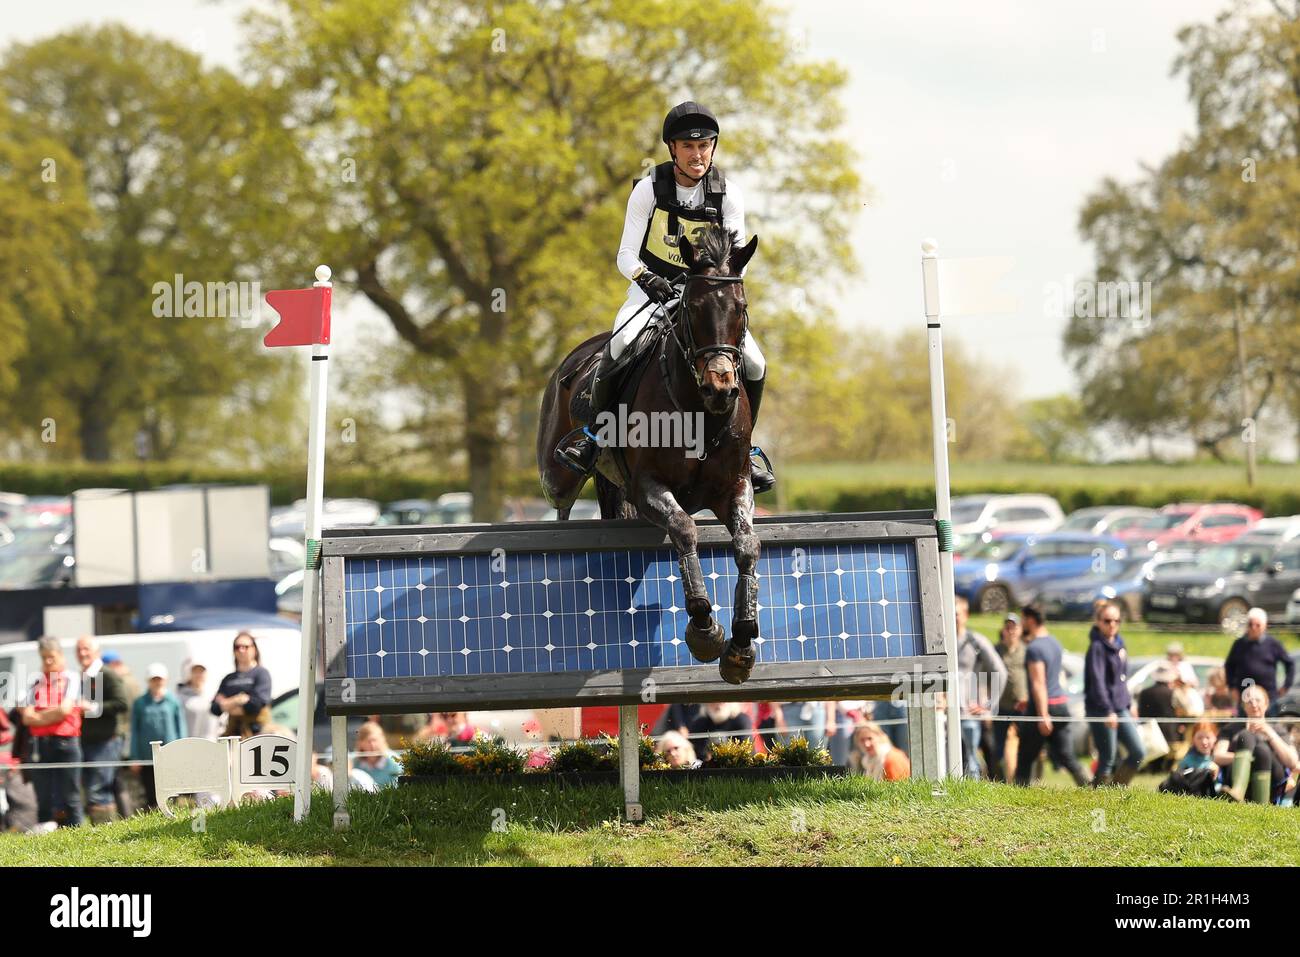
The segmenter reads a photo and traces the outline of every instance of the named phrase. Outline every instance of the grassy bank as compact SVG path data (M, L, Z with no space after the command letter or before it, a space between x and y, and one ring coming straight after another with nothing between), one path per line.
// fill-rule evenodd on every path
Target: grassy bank
M1294 863L1300 819L1295 810L1168 796L1137 789L1060 790L957 781L936 796L927 782L879 783L857 778L812 782L701 782L684 785L647 784L643 795L647 820L635 826L618 822L619 792L613 787L559 789L460 781L351 796L352 831L338 834L331 829L328 802L320 791L308 823L292 825L288 799L205 815L202 831L189 819L170 820L156 813L105 826L36 837L0 835L0 865L413 865L957 865L1256 865Z

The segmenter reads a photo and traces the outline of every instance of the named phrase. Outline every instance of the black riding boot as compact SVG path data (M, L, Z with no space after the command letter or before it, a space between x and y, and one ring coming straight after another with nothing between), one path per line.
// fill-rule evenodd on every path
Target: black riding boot
M589 474L594 468L599 452L599 445L589 432L590 424L587 429L576 431L568 436L554 452L556 460L567 467L583 475ZM599 414L604 411L609 401L609 380L615 363L607 343L604 349L592 383L591 424L594 424Z
M751 463L751 480L754 493L759 494L770 490L776 484L770 461L760 448L755 446L751 452L751 456L761 456L766 467L759 465L756 461ZM757 380L746 380L745 384L751 409L751 424L756 426L765 381L765 377Z

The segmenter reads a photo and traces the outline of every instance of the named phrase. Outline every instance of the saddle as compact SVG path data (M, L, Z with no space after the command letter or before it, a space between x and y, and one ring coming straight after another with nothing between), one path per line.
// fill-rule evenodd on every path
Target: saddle
M615 403L631 401L649 364L649 360L663 336L666 320L660 315L647 325L633 342L615 362L610 372L611 379L609 395ZM591 389L603 350L591 354L560 379L560 384L566 387L573 383L570 405L571 420L576 424L591 426L594 418Z

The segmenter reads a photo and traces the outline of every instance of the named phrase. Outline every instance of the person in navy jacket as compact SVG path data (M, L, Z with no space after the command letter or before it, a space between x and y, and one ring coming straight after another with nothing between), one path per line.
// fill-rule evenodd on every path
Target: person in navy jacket
M212 715L227 714L226 735L237 735L244 738L260 733L264 725L270 722L270 705L272 698L272 684L270 672L260 665L260 654L253 636L247 632L240 632L236 637L233 646L236 670L223 678L210 708Z
M1112 602L1098 604L1085 661L1085 713L1090 720L1089 725L1098 753L1098 765L1093 785L1113 783L1127 784L1141 766L1145 754L1141 738L1133 718L1133 703L1127 684L1127 651L1119 629L1121 618L1119 606ZM1122 743L1126 752L1124 763L1117 770L1118 746Z

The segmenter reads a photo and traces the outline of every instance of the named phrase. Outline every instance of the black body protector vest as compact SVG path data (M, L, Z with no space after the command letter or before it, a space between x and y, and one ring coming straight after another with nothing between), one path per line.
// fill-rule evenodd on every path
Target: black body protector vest
M725 178L719 167L711 166L704 178L704 202L701 208L689 208L678 203L672 161L667 161L655 167L652 174L655 200L655 207L640 248L640 260L649 270L671 281L686 273L686 267L677 247L683 234L692 241L697 232L709 223L722 223L725 191Z

